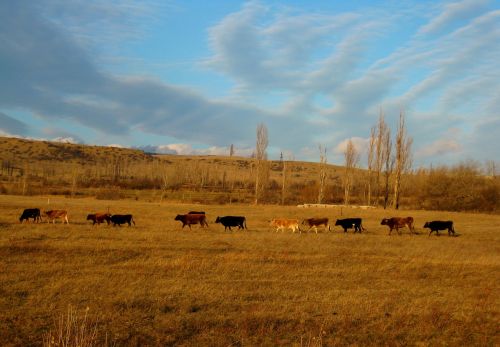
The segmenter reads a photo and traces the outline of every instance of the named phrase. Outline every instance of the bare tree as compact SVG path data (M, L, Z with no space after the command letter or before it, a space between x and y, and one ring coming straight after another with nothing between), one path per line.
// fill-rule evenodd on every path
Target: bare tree
M326 152L326 147L320 144L319 146L320 158L320 166L319 185L318 200L318 204L322 204L324 197L324 191L326 179L326 165L327 161Z
M288 167L287 160L291 161L292 159L293 161L293 154L289 153L286 156L286 158L283 158L283 152L281 152L280 161L281 159L282 165L282 183L281 200L281 204L284 205L285 203L285 199L288 186L287 185L287 181Z
M266 151L268 144L268 134L267 127L261 122L257 127L257 131L256 133L257 137L256 141L255 160L255 165L256 169L255 176L255 204L258 204L264 190L266 181L267 181L266 177L268 176L267 155Z
M393 207L398 210L400 201L401 191L401 183L403 174L407 172L411 167L412 163L411 148L413 140L412 138L408 136L405 124L404 114L401 110L400 115L398 129L396 136L395 143L395 168L394 191Z
M381 142L381 161L384 165L384 201L383 206L385 210L388 204L390 187L389 188L389 183L390 177L392 173L394 165L394 158L392 154L392 142L391 138L390 129L386 125L382 133Z
M234 154L234 146L235 145L231 144L229 150L229 154L231 158Z
M351 139L347 143L346 149L344 151L345 164L344 181L344 204L347 205L349 204L350 192L351 191L354 179L354 171L358 164L359 160L359 154L354 145Z
M384 120L384 115L382 109L380 111L378 123L376 127L375 154L375 170L376 178L375 176L376 190L375 205L378 205L379 201L381 188L380 187L380 178L384 164L384 139L386 136L386 132L389 130Z
M373 172L375 168L376 160L375 162L376 156L376 151L377 131L377 127L373 126L370 131L370 134L368 150L368 184L367 201L367 205L371 205L372 184L373 182Z
M486 175L492 178L495 178L496 176L497 169L496 166L496 162L493 160L487 160L485 163L485 171Z

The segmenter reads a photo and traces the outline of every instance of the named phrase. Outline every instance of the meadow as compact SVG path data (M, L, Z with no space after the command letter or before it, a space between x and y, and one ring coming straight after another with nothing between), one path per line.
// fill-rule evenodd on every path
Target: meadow
M98 345L133 346L177 345L218 346L265 346L400 345L421 346L434 345L499 346L500 215L447 212L303 208L291 206L209 205L84 198L74 199L52 196L20 196L0 195L0 346L38 346L64 323L69 311L95 335L94 342ZM293 234L289 232L276 233L268 228L268 220L275 217L302 217L327 216L332 220L332 232ZM71 224L19 224L18 219L23 209L28 207L68 209ZM133 213L136 227L94 227L85 220L87 213L108 210L112 213ZM418 234L388 235L388 228L379 224L383 217L409 215L415 217ZM208 229L182 229L174 215L193 210L206 210L210 225ZM453 220L459 237L431 236L422 227L425 221L433 219ZM221 225L212 223L221 215L246 215L249 230L225 232ZM335 218L361 216L366 231L361 234L343 233L339 227L333 227Z

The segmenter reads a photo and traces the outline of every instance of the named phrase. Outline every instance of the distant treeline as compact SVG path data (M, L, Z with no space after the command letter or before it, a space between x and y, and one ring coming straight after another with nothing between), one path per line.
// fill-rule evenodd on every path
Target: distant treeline
M13 156L2 159L0 174L0 193L25 195L60 194L71 197L94 196L104 199L135 198L180 200L204 203L250 203L254 202L255 168L254 162L251 158L217 157L148 156L132 158L128 156L116 155L110 158L84 162L76 160L37 160L17 159ZM490 170L475 162L469 161L457 165L418 169L406 174L401 193L401 208L440 210L500 212L500 179ZM283 204L292 205L317 201L321 166L317 163L268 161L265 188L259 202L265 204ZM344 191L342 183L343 169L327 164L323 203L343 203ZM349 204L368 205L368 172L359 168L355 173ZM382 205L382 197L372 192L370 205Z

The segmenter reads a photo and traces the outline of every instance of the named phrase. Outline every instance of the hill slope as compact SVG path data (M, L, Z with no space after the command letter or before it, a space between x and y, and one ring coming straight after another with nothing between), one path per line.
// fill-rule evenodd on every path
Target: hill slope
M0 160L6 160L18 163L26 162L33 163L39 161L63 161L83 164L92 163L108 162L118 158L122 159L126 158L130 160L143 160L147 159L152 160L152 156L144 153L143 151L134 149L100 146L95 146L47 141L39 141L4 137L0 137Z

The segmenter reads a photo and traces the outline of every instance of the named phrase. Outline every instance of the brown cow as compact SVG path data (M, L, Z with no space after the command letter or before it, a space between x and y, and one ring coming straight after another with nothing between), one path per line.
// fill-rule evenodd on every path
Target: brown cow
M309 219L304 219L302 222L303 225L308 225L309 227L308 231L309 231L313 228L314 228L316 233L318 233L318 226L324 226L325 230L328 228L328 231L331 231L329 224L329 219L327 218L307 218Z
M48 218L47 222L49 223L51 221L55 224L56 219L61 219L63 224L65 223L69 224L68 218L68 214L66 210L50 210L48 211L44 211L44 213L47 217Z
M392 229L396 229L397 233L401 235L401 233L399 229L408 226L410 233L414 233L415 232L413 224L414 220L413 217L393 217L391 218L385 218L381 221L381 225L386 225L390 228L389 235L391 235Z
M183 223L182 227L183 229L185 225L188 225L191 230L191 224L200 224L201 229L205 226L209 227L208 226L208 224L206 220L206 215L204 214L185 214L183 215L177 215L174 220L177 220L182 222Z
M271 219L270 225L271 227L275 227L277 233L281 228L282 232L287 228L290 228L294 234L297 229L300 233L301 231L299 227L299 221L296 219L291 219L277 218L272 220Z
M93 214L89 214L87 217L87 220L91 220L93 221L93 225L97 224L98 225L105 222L109 225L111 221L111 214L107 213L97 213Z

